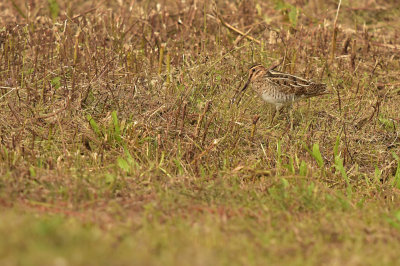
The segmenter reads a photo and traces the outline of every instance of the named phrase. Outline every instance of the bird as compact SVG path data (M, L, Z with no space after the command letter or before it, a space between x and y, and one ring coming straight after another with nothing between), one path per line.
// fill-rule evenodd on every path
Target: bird
M240 95L251 85L256 93L266 102L276 107L275 108L271 122L284 105L291 105L298 100L327 94L327 89L326 84L318 83L293 75L275 70L275 69L279 64L274 66L269 69L260 64L258 64L251 67L248 72L248 79L242 88L237 91L231 102L239 104L241 99Z

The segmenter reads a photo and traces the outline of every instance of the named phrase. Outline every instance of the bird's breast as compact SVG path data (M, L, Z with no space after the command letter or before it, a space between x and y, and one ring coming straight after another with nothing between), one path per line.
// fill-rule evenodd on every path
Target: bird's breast
M260 94L261 97L265 102L276 105L279 104L287 104L291 102L296 101L297 99L294 94L286 94L277 90L267 90Z

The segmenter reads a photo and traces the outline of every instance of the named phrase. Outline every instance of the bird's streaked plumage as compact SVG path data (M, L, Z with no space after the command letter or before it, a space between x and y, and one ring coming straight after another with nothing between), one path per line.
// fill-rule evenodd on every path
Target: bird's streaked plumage
M250 86L252 86L253 90L265 101L275 106L277 111L282 108L282 106L293 103L293 102L303 98L308 98L321 95L326 94L326 85L321 83L316 83L291 74L281 72L274 70L275 67L268 69L261 65L255 65L250 68L247 81L241 90L237 92L233 100L234 101L240 102L240 94Z

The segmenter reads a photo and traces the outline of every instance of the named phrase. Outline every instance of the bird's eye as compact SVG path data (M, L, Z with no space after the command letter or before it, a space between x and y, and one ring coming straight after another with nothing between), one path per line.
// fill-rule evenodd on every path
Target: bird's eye
M252 69L252 72L255 72L255 69Z

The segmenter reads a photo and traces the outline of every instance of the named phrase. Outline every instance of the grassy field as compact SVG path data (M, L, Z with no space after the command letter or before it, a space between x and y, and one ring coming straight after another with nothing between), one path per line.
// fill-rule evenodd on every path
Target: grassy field
M0 265L341 265L397 265L400 261L400 40L400 8L397 1L343 0L338 10L338 1L306 0L286 0L198 1L194 0L134 1L32 1L12 0L0 4ZM248 68L256 62L268 67L281 61L280 70L328 84L330 94L294 103L293 112L285 110L271 123L272 108L260 100L251 89L247 91L239 105L231 105L230 101L239 87L246 81Z

